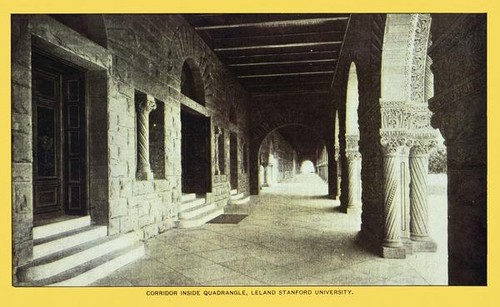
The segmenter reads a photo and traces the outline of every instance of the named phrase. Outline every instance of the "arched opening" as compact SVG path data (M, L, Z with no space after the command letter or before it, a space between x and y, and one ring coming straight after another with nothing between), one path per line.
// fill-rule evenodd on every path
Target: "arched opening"
M340 198L341 192L341 188L342 168L342 164L340 158L340 143L339 118L338 109L335 113L335 127L334 134L335 132L334 139L334 155L336 166L336 179L337 177L336 186L336 194L337 198Z
M196 102L204 106L205 106L205 98L204 85L201 73L198 67L193 59L189 58L185 60L182 68L181 81L181 93Z
M319 175L319 169L325 176L329 173L327 169L328 163L328 155L322 138L313 130L306 126L294 124L290 124L278 128L270 132L264 139L261 144L259 151L259 186L261 190L264 187L271 187L283 182L286 183L292 181L297 183L302 181L305 177L300 175L307 175L312 176L312 180L317 183L320 188L318 193L323 196L328 194L328 185Z
M306 160L302 162L300 168L300 173L304 174L315 173L316 171L313 163L310 160Z
M358 145L360 137L358 122L358 110L359 102L358 79L355 62L352 62L349 69L346 96L345 143L345 157L346 164L344 168L346 171L345 177L347 180L345 195L342 206L346 212L361 210L361 156Z

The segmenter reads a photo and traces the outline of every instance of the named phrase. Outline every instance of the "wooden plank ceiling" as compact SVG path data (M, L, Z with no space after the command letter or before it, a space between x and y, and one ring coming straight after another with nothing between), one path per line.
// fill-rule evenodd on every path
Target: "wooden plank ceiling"
M268 95L302 93L327 93L330 87L335 70L349 20L351 14L188 14L183 17L188 21L208 45L228 67L244 87L253 95Z

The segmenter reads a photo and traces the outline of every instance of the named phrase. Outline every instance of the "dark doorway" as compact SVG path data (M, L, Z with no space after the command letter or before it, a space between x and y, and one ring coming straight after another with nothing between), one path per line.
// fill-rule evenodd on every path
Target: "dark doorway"
M198 114L193 111L186 109L182 109L181 114L182 134L181 138L182 182L182 193L191 193L204 194L211 191L211 161L210 138L210 118Z
M33 134L33 171L34 221L63 214L74 215L87 215L86 149L85 82L83 71L55 59L34 51L32 60L33 70L32 80Z
M230 136L230 181L231 189L237 189L238 187L238 143L237 134L235 133L231 133Z

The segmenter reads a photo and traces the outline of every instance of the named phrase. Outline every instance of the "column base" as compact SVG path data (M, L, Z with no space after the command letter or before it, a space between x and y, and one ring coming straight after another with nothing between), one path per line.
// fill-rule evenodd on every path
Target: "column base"
M412 248L414 252L436 252L437 250L437 243L428 237L425 238L427 239L422 241L420 237L419 240L414 240L412 236L411 245L412 243Z
M412 242L409 237L405 237L401 238L403 245L404 250L405 248L406 255L412 255L414 251Z
M345 207L341 209L341 212L348 214L356 213L360 212L360 207L354 206L348 206L350 207Z
M406 250L404 246L398 247L392 247L382 246L381 249L381 257L391 259L405 259L406 257Z

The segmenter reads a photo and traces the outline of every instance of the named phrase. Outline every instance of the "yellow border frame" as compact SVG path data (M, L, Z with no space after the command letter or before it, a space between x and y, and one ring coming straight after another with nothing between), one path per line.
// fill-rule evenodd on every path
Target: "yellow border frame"
M499 230L496 221L499 211L496 203L499 199L495 186L498 181L498 163L494 158L499 156L497 133L500 123L491 123L497 117L499 96L498 87L500 69L498 59L492 53L500 44L495 38L499 37L500 14L498 1L432 0L409 1L399 0L250 0L172 0L168 1L154 0L91 0L81 1L47 0L2 0L0 7L0 99L1 106L0 117L0 217L1 256L0 261L0 305L5 306L121 306L179 306L194 305L219 306L282 305L336 306L343 303L352 306L444 306L450 304L454 306L492 306L500 301L496 295L498 291L498 265L495 261L498 251L496 241ZM468 12L487 13L488 33L488 134L488 287L447 287L443 286L421 287L328 287L332 289L350 289L354 291L354 295L330 296L217 296L205 297L165 296L147 297L145 288L15 288L11 286L11 162L10 59L10 14L15 13L128 13L245 12L349 12L378 12L382 13L409 12Z

